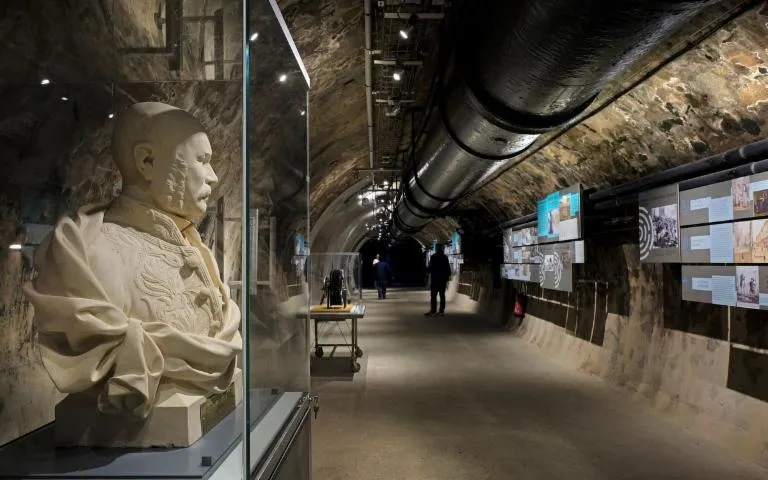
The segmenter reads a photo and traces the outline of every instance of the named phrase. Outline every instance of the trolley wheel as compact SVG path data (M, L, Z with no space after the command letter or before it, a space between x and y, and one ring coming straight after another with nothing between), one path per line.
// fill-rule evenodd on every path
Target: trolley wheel
M356 357L359 358L363 356L363 350L358 346L357 348L356 346L355 353Z
M322 347L316 347L315 352L316 357L321 358L324 356L324 351Z
M353 372L357 373L358 372L360 371L361 367L359 363L358 362L354 362L352 368Z

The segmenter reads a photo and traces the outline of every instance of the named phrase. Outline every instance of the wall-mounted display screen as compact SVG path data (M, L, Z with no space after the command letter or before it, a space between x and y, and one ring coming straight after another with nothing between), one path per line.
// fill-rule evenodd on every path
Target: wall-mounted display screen
M545 198L538 201L537 206L538 229L537 234L539 243L546 243L578 239L582 237L581 225L582 219L581 200L582 188L580 183L559 191L552 193Z
M678 209L678 185L676 184L644 192L639 195L639 235L640 261L647 263L677 263L681 262L680 231Z
M768 172L761 173L680 192L680 217L681 225L696 225L768 216Z
M436 252L437 246L437 240L433 240L431 248L426 250L425 256L426 258L426 265L428 266L432 255Z
M768 267L755 265L733 266L712 266L684 265L682 272L682 294L683 300L756 309L768 309Z
M451 241L449 246L445 254L455 255L459 255L462 253L461 248L461 235L456 231L454 231L451 236Z

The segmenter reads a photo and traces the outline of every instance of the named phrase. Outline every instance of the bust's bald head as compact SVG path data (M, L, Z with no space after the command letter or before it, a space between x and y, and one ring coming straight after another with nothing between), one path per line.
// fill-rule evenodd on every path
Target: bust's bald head
M196 221L204 215L212 186L218 181L210 165L212 152L208 138L201 123L188 112L166 104L155 102L144 102L132 105L118 115L114 127L112 141L112 154L123 178L124 189L131 192L144 192L158 209Z
M144 102L131 105L117 116L114 126L112 141L112 154L126 184L141 180L136 163L136 147L143 144L151 144L157 150L164 147L174 146L193 134L205 131L198 120L189 113L176 107L158 102Z

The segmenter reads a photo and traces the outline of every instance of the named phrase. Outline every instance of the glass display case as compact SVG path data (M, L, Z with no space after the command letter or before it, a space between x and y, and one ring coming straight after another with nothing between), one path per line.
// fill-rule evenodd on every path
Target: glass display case
M311 478L310 414L317 401L309 393L309 333L308 162L309 78L275 0L83 0L75 2L19 2L3 7L8 29L0 59L0 93L4 99L0 135L5 157L0 193L0 317L4 327L0 350L0 478Z

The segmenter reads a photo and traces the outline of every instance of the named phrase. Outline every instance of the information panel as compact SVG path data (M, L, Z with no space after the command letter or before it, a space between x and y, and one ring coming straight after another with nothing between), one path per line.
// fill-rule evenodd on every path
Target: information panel
M538 243L546 243L580 239L582 235L582 213L581 204L582 188L581 184L576 184L565 189L552 193L537 203Z
M503 264L501 267L501 277L505 279L523 281L529 282L534 281L538 283L539 271L539 266L530 264L516 265Z
M574 242L540 245L535 255L536 261L539 265L539 284L544 288L569 292L572 292L573 276Z
M676 184L644 192L639 195L639 235L640 257L641 262L650 263L680 263L681 259L679 218L678 213L678 185Z
M575 241L538 245L510 249L513 261L502 265L502 278L540 283L543 288L571 292L573 287L573 264L584 263L585 259L584 250L584 241Z
M680 192L680 223L684 226L747 219L768 216L768 172L761 173Z
M682 238L681 245L682 263L734 263L734 231L732 222L722 224L708 225L693 227L685 227L681 229Z
M537 227L530 227L518 230L505 229L503 233L504 263L529 263L524 260L523 248L537 244ZM531 247L527 249L530 256Z
M682 272L683 300L755 309L763 309L768 310L768 266L748 265L740 266L708 266L684 265Z
M683 265L682 270L682 300L721 305L736 306L737 302L736 266L705 266Z

